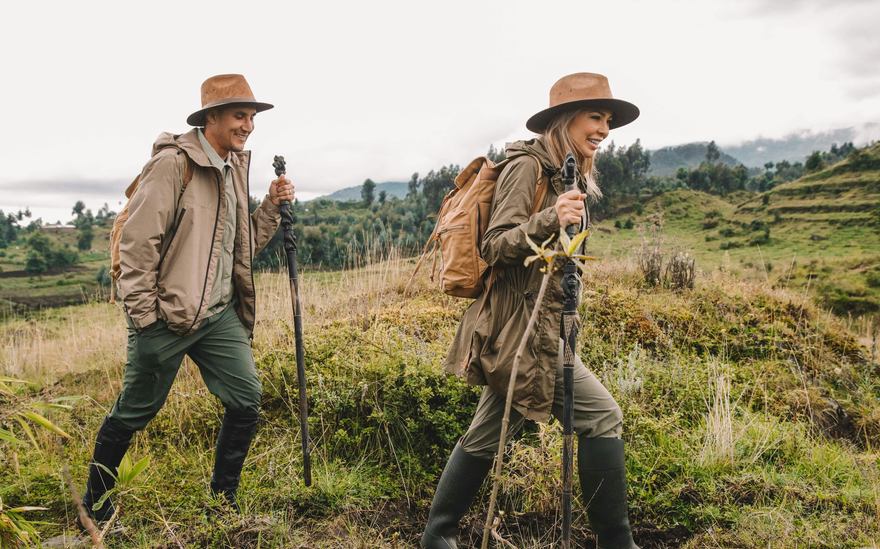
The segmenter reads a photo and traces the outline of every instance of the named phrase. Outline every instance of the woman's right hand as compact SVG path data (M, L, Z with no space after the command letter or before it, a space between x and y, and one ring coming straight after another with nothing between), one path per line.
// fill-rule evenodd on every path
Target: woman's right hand
M577 190L571 190L559 196L555 205L555 209L560 223L560 229L564 231L567 226L574 224L580 226L581 221L584 209L584 202L586 195Z

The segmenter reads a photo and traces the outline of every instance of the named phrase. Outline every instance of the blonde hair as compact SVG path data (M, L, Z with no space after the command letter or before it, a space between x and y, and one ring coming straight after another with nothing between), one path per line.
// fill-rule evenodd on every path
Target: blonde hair
M590 200L594 202L603 196L597 182L597 172L594 165L593 158L585 157L575 143L568 129L576 117L585 110L574 110L563 113L554 118L542 134L539 139L549 154L555 166L561 167L568 151L572 152L578 165L581 177L584 183L585 192Z

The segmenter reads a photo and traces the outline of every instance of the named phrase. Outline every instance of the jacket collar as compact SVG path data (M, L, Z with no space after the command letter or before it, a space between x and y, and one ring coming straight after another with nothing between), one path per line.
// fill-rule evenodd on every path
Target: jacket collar
M188 132L176 135L168 133L160 134L153 146L152 156L165 147L172 146L177 147L184 151L195 164L205 168L211 168L213 165L202 147L198 135L198 129L194 128ZM227 162L237 167L241 167L246 166L250 155L250 151L245 151L241 152L230 152Z

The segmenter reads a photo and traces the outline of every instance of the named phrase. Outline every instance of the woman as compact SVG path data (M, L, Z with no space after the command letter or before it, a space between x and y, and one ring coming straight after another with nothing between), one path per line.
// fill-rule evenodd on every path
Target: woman
M541 137L506 145L508 162L497 182L489 225L481 246L482 256L498 275L495 283L465 312L443 369L466 378L470 384L486 385L471 424L451 454L437 488L421 544L426 549L456 547L458 524L492 466L500 435L500 428L514 356L535 303L542 276L538 261L525 268L524 260L533 253L525 237L541 243L571 223L586 227L588 213L584 199L601 197L592 162L600 143L608 136L609 130L632 122L640 115L637 106L613 98L605 76L581 72L561 78L550 90L550 107L529 118L527 128ZM635 549L628 520L621 409L610 394L577 358L574 373L574 430L578 440L578 472L590 523L601 549ZM547 422L552 414L561 421L563 396L561 320L562 316L561 268L551 276L535 329L521 360L514 390L508 435L514 434L526 419ZM578 189L565 193L560 168L568 150L573 151L582 175ZM538 183L548 185L540 210L530 216Z

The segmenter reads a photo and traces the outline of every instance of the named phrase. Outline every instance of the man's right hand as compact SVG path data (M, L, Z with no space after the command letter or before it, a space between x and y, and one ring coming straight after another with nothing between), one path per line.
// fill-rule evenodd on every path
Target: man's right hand
M584 208L584 202L586 195L577 190L573 190L565 193L558 197L555 208L560 224L560 228L563 232L567 226L574 224L580 226Z

